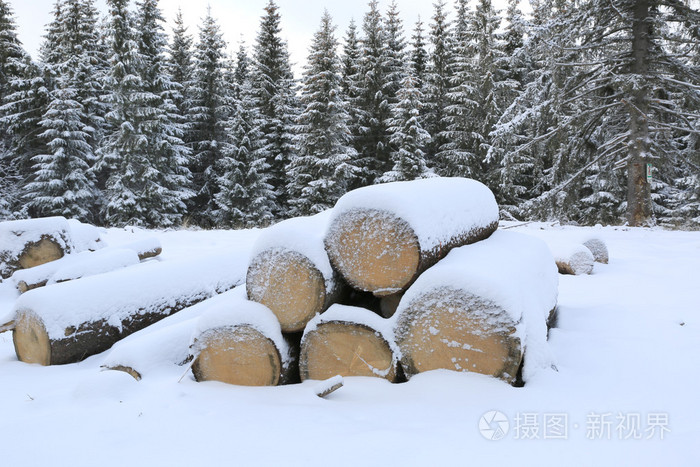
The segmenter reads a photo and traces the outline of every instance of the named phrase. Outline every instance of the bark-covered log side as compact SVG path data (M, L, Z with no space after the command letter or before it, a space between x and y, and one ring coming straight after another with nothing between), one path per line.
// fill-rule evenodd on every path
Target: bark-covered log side
M455 233L443 243L430 249L423 249L415 233L406 221L387 211L380 211L373 209L353 209L343 213L334 220L325 239L325 246L332 264L352 287L384 296L399 293L409 287L423 272L443 258L454 248L487 239L498 227L497 220L486 225L475 227L465 231Z
M423 372L436 369L445 369L464 372L475 372L496 377L513 385L523 358L523 346L517 332L520 323L515 323L506 312L492 302L463 291L444 287L428 292L401 310L396 322L395 330L397 343L401 352L401 365L407 377Z
M230 384L250 386L275 386L279 384L283 368L281 355L273 340L266 336L256 329L245 325L238 325L206 330L196 338L193 347L193 359L192 371L196 381L218 381Z
M347 321L333 321L319 323L314 330L310 331L305 334L301 344L301 352L299 360L299 369L302 382L308 379L323 380L337 375L344 376L363 376L384 378L391 382L395 382L397 377L397 358L392 350L392 346L379 331L365 324Z
M29 362L51 365L74 363L109 349L116 342L133 333L159 321L164 318L176 312L209 298L211 294L207 292L178 298L173 306L171 300L163 300L163 303L155 303L148 306L133 310L126 319L117 326L109 320L103 319L84 323L76 327L70 327L65 330L65 337L58 339L50 339L46 336L49 347L47 351L49 361ZM28 338L27 331L15 328L13 337L18 358L22 361L28 361L22 350L24 341ZM32 313L32 310L18 310L18 321L24 313ZM42 325L39 318L38 325Z

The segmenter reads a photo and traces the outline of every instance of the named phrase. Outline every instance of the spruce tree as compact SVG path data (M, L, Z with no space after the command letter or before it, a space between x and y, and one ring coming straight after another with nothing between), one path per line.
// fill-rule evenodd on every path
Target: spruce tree
M231 114L229 90L225 78L225 43L218 25L209 10L200 27L199 38L194 54L192 80L188 85L190 98L187 103L188 113L187 118L189 122L186 141L192 149L190 169L192 173L195 194L190 207L190 217L197 225L210 226L214 224L214 212L217 208L215 199L219 184L216 167L222 156L222 151L227 140L225 125Z
M265 9L265 14L262 18L254 49L251 77L252 90L258 111L263 121L262 133L265 140L265 147L267 162L270 167L270 182L274 187L276 199L275 217L280 218L286 217L289 206L286 193L287 177L285 169L290 160L295 156L295 147L293 141L293 131L295 119L298 112L298 104L295 93L296 84L292 73L286 41L282 41L281 34L279 9L274 1L270 0Z
M416 81L416 87L422 90L424 87L425 76L427 71L429 58L426 46L424 35L423 23L419 17L415 25L414 32L412 39L410 61L410 72Z
M344 39L343 50L341 57L341 85L348 115L348 120L347 124L350 137L350 142L358 156L361 149L361 137L359 116L360 112L358 106L360 102L362 82L363 80L360 74L360 64L361 54L360 41L358 36L356 23L353 18L350 23ZM363 168L358 166L359 172L353 183L347 187L352 189L359 188L368 175Z
M355 165L356 152L351 146L347 123L349 119L342 94L340 62L336 52L338 44L334 33L335 27L327 10L322 17L320 27L314 36L307 62L300 99L303 109L298 118L297 134L298 156L289 162L288 171L290 180L288 188L292 216L315 214L330 208L347 191L358 171Z
M175 86L171 92L173 97L173 102L177 109L179 114L183 116L187 115L188 111L186 103L189 99L188 85L192 78L192 49L193 41L192 36L188 34L182 15L182 10L178 8L173 29L172 28L171 41L169 47L167 64L170 80Z
M433 172L429 170L426 164L424 148L430 140L430 134L422 128L420 114L422 94L417 85L417 80L409 74L403 79L401 88L398 95L399 101L393 109L393 115L389 123L389 130L391 134L391 144L396 148L392 153L393 168L380 178L380 182L411 180L433 176Z

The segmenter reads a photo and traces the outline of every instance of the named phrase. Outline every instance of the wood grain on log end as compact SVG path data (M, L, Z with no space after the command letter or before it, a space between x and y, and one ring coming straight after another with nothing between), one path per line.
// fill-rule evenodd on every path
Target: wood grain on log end
M314 330L307 333L303 340L299 363L301 379L323 380L337 375L346 376L367 376L384 378L392 382L396 380L397 373L394 355L389 344L378 332L365 325L340 321L321 322Z
M33 242L28 244L18 258L18 262L22 269L26 269L59 259L64 256L64 251L57 241L49 236L44 236L37 242Z
M438 288L428 292L409 304L408 308L402 310L397 322L396 337L402 356L401 364L407 377L429 370L444 369L466 372L473 372L493 376L513 384L523 357L523 351L520 339L516 335L516 325L507 313L495 304L463 291L447 288Z
M330 229L331 234L326 237L326 249L332 263L341 273L347 282L356 289L372 292L378 296L390 295L401 291L413 280L420 265L421 255L420 247L417 237L407 222L391 213L373 209L355 209L343 213L335 219Z
M231 384L249 386L274 386L279 383L282 368L280 354L273 341L254 328L247 326L235 326L208 330L198 337L194 345L199 349L192 366L192 371L197 381L208 381L213 380Z
M295 251L277 248L264 250L252 260L247 271L246 287L249 299L266 306L276 315L280 323L282 331L286 333L301 331L314 315L323 311L326 306L327 297L324 277L308 258Z
M43 323L33 312L24 312L18 314L13 334L13 340L16 354L19 360L26 363L34 363L46 366L51 365L51 345L50 340Z

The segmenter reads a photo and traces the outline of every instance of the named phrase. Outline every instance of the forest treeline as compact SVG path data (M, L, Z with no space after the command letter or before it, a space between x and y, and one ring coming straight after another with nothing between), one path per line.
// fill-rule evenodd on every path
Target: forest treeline
M280 25L280 8L271 0L263 10L257 35L249 48L242 41L232 55L212 10L202 19L197 32L189 32L180 13L168 31L157 0L107 0L108 14L101 18L93 0L57 0L37 59L30 57L18 39L10 2L0 1L0 219L61 215L100 225L158 227L190 226L239 228L268 225L280 219L324 211L348 190L371 184L436 176L466 176L485 182L497 196L504 218L611 224L700 226L700 10L684 0L530 0L530 15L522 14L518 0L509 0L506 10L498 12L489 0L436 1L431 19L404 26L396 2L383 10L372 0L341 36L328 12L318 12L321 23L313 36L302 77L294 76Z

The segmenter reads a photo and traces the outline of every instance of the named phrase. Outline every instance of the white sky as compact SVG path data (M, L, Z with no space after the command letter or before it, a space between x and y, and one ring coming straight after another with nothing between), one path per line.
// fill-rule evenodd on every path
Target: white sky
M336 35L341 41L352 17L361 28L362 18L368 9L366 0L326 0L316 1L294 0L277 0L282 20L282 35L288 42L292 60L295 64L295 73L299 73L305 61L312 36L318 27L324 8L328 9L337 27ZM229 45L229 51L236 51L241 34L249 47L254 41L267 0L182 0L160 0L159 4L167 21L166 30L169 34L178 7L182 7L183 15L191 33L196 39L201 18L206 14L207 5L211 6L213 16L218 20L225 38ZM20 39L28 52L35 58L41 42L45 26L51 19L51 11L55 0L8 0L14 10ZM396 0L402 15L406 38L410 39L416 21L420 15L427 28L433 13L432 0ZM106 12L106 0L97 0L97 5L101 12ZM380 0L380 8L384 13L391 0Z

